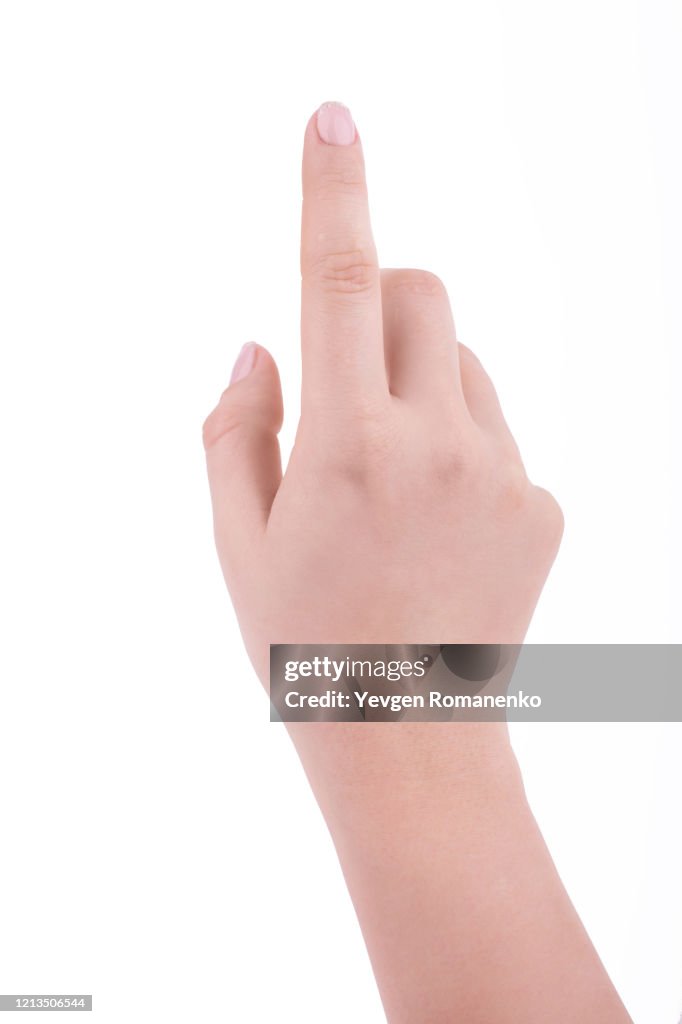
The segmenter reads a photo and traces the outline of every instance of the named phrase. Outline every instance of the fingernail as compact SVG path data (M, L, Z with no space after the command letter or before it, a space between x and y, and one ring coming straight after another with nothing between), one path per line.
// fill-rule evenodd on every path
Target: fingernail
M355 141L356 131L350 110L342 104L335 102L326 102L321 105L317 112L317 125L318 133L322 141L330 145L343 146L350 145Z
M238 356L233 368L230 380L231 385L247 377L253 368L255 363L257 352L257 348L256 344L252 342L244 344Z

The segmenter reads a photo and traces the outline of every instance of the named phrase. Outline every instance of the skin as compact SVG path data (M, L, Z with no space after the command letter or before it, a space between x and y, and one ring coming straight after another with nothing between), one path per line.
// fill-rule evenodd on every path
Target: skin
M341 145L322 140L317 114L306 127L303 162L301 337L303 368L301 415L293 452L283 477L277 439L282 417L282 398L276 365L265 348L249 347L234 380L206 421L204 433L218 554L249 654L263 685L268 685L268 643L521 643L560 542L564 519L554 497L529 481L488 376L474 355L458 342L446 290L438 278L422 270L380 270L371 230L361 142L354 129ZM389 1023L544 1024L549 1021L613 1024L630 1021L562 885L527 803L505 724L432 723L297 723L288 727L333 838L360 922Z

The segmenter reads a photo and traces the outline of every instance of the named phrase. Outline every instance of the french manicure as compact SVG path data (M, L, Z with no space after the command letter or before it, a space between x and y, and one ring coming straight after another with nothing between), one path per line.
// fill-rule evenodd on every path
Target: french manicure
M350 110L342 104L337 102L324 102L317 111L317 130L322 141L330 145L341 146L351 145L355 141L356 131Z

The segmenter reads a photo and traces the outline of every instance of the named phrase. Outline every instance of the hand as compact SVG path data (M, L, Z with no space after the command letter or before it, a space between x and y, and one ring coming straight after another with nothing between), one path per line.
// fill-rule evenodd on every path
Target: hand
M264 684L268 681L268 643L472 643L521 641L558 547L563 527L561 511L550 493L529 483L491 382L475 356L457 341L447 294L438 277L420 270L380 270L371 231L361 143L347 109L326 103L307 125L303 162L303 212L301 249L303 389L300 423L289 465L282 479L277 437L282 417L282 398L276 365L266 350L250 342L241 353L230 385L207 420L204 431L219 556L250 656Z
M458 344L445 289L434 275L414 270L379 270L371 232L360 141L347 109L327 103L307 125L303 158L302 291L303 394L299 428L289 465L282 479L277 434L283 413L276 364L263 348L249 343L239 356L230 385L204 426L218 553L252 661L267 686L269 643L520 643L561 539L562 515L552 496L529 483L490 381L472 353ZM629 1020L568 898L531 814L504 723L290 723L288 727L334 840L391 1024L517 1023L569 1022L623 1024Z

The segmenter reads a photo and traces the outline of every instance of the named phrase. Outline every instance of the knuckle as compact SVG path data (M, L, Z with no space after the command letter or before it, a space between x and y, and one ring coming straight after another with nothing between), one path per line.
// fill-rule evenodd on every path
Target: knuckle
M563 535L565 522L563 512L558 502L550 492L541 487L534 486L533 490L538 509L538 517L542 534L550 546L558 548Z
M463 432L452 442L435 446L431 454L431 467L436 479L441 480L450 485L460 486L462 480L476 481L484 477L487 471L487 454L479 439L473 434Z
M497 474L497 504L500 511L505 515L511 515L525 508L529 492L530 485L523 466L515 461L506 460Z
M326 253L318 257L310 267L308 275L325 291L332 294L361 294L369 292L378 287L379 271L374 255L368 249L358 248L347 251Z
M398 291L429 298L447 299L447 291L445 285L437 275L429 271L420 269L401 269L399 270L391 271L387 279L389 287Z
M228 402L223 397L215 408L204 421L202 432L203 445L207 452L211 449L220 441L237 432L241 426L243 421L239 408L234 403Z
M362 169L353 161L349 163L341 161L323 170L319 171L313 187L315 198L324 202L328 200L334 201L350 196L358 196L362 198L366 197L366 183Z

